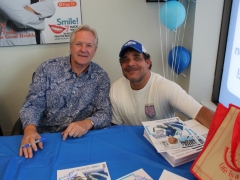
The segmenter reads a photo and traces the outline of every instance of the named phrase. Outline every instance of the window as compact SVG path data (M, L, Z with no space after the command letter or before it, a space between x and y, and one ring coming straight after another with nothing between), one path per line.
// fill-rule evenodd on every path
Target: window
M222 23L217 60L216 68L215 73L215 78L213 88L212 101L216 104L221 103L227 107L231 103L240 106L240 10L239 6L240 4L240 0L225 0L224 5Z

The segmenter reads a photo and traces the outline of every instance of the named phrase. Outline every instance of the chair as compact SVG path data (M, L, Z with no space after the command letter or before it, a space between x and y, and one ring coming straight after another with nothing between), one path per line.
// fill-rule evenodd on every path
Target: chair
M21 120L19 117L18 119L14 125L14 126L12 130L11 135L23 135L23 132ZM34 77L35 73L35 72L33 72L32 78L32 82Z
M3 136L3 131L2 133L1 124L0 126L0 136Z
M13 129L12 130L11 135L23 135L22 123L21 122L20 118L19 118L14 125Z

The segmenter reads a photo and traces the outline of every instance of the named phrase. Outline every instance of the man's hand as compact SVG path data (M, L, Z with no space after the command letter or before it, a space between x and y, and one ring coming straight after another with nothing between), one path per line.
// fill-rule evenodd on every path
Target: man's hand
M33 156L33 152L32 150L36 151L39 149L37 148L43 149L43 145L42 142L39 142L36 146L35 140L37 140L41 138L41 137L37 131L36 128L36 126L32 124L28 125L27 125L24 130L24 134L20 147L19 155L21 156L24 155L26 159L27 158L32 158ZM31 146L24 148L22 148L22 145L29 144L30 142ZM38 148L37 146L38 144Z
M25 6L24 9L37 15L41 15L40 14L36 12L29 6Z
M92 128L93 127L92 122L90 119L84 119L86 120L78 121L74 122L70 124L64 132L62 132L63 138L63 140L66 140L67 136L74 137L80 137L88 132L88 130Z
M195 120L199 121L200 123L209 129L214 115L214 112L213 112L207 108L203 106L202 107L199 111L196 117L195 116Z

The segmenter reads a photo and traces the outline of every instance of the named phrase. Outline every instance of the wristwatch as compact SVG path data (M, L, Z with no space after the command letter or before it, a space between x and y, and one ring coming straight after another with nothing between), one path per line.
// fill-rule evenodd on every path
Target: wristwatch
M90 120L92 125L92 128L90 129L94 129L94 124L92 120Z

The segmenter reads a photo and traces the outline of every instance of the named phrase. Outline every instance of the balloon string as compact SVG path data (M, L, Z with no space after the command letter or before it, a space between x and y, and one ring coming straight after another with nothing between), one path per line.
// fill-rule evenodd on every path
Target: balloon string
M186 75L182 73L183 76L186 77Z
M177 75L179 74L180 58L177 63L174 64L178 67L176 68L175 66L177 73L176 71ZM181 32L181 28L179 28L179 31L177 35L177 45L179 42ZM179 48L178 50L179 46L177 46L175 61L177 61L177 56L179 53L177 52L182 50L181 48L179 51ZM185 31L185 26L183 32L184 34ZM176 76L176 82L178 77L178 76ZM179 9L179 4L178 6L178 11ZM182 44L181 45L182 47Z
M189 0L188 3L186 14L186 16L184 24L184 29L182 39L181 46L182 46L185 33L185 29L188 15L188 12L191 0Z
M185 23L183 29L183 34L182 39L180 53L182 50L183 41L185 32L185 28L187 16L186 14ZM177 65L177 71L176 82L178 77L179 72L180 60L180 58ZM179 41L180 35L180 31L178 34L178 43ZM177 48L177 53L175 54L178 54L178 49L179 45ZM181 3L183 4L183 0ZM181 32L181 27L180 30Z
M176 72L177 71L176 73L178 74L179 64L180 63L179 60L177 65L178 46L177 48L176 46L176 45L179 41L180 33L180 31L181 33L180 28L176 28L174 36L174 40L172 44L172 50L174 47L173 56L173 61L172 68L173 66L172 71L173 82L174 80L175 82L174 70L174 68ZM178 4L177 9L177 14L178 14L180 6L180 4ZM177 15L176 27L178 27L178 17ZM175 46L176 48L174 48Z
M160 21L160 4L159 0L158 0L158 4L159 14L159 23L160 35L159 40L160 38L161 53L162 58L163 70L163 75L165 78L165 70L164 66L165 66L163 55L163 47L161 39L162 35Z
M165 57L165 60L167 60L167 55L169 54L167 53L167 47L168 47L168 33L169 32L167 28L165 39L167 41L165 42L165 55L166 55ZM167 74L169 74L169 72L168 72L168 67L166 62L166 70L167 70ZM165 17L166 18L166 25L168 22L167 22L168 19L167 19L167 16ZM168 4L166 4L166 8L168 10ZM167 13L167 12L166 12ZM169 75L168 75L169 76Z
M187 9L186 12L186 16L183 27L183 32L181 44L181 50L182 52L183 40L185 35L185 31L186 25L188 14L190 3L190 1L188 1ZM177 70L178 68L177 73L178 75L179 73L178 72L180 64L180 60L179 59ZM182 75L185 77L186 77L184 74Z
M174 81L174 78L171 77L174 77L174 73L175 61L175 53L176 55L175 50L176 49L172 50L172 60L171 69L170 80ZM171 49L175 48L174 47L174 42L172 41ZM173 37L172 38L173 40Z
M163 67L163 73L164 77L166 77L170 80L176 81L174 80L176 79L177 81L179 74L180 58L178 62L177 63L177 59L178 51L181 51L180 47L176 47L174 50L173 48L180 42L181 46L183 45L183 41L185 36L185 33L187 18L189 11L190 1L197 2L193 0L188 0L188 2L186 12L186 16L185 18L183 27L177 28L174 30L166 29L165 32L165 50L164 47L164 38L161 39L162 35L163 35L162 32L160 21L159 19L160 38L161 52L162 61ZM167 65L169 64L164 61L169 59L168 58L168 55L169 44L172 49L173 49L171 55L170 53L169 55L172 56L172 61L171 68ZM159 18L160 20L160 1L158 0L159 14ZM164 8L166 8L166 15L168 12L168 3L167 3ZM179 17L177 15L176 27L177 27L179 23L178 20ZM168 24L168 18L169 17L165 16L166 24ZM180 7L180 5L179 3L177 10L178 12ZM183 30L182 35L180 38L181 33L181 30ZM172 70L170 71L169 72L169 67ZM175 72L178 75L176 76L175 77ZM171 40L171 44L170 42L169 40ZM166 2L168 1L166 0L165 0ZM165 53L162 52L165 51ZM183 75L183 76L187 77L184 75Z
M183 40L184 39L185 31L186 23L188 15L189 5L190 7L190 2L188 2L187 10L186 15L186 16L183 28L183 32L181 44L181 49L179 50L178 47L173 51L176 52L175 55L174 61L176 61L177 57L178 51L183 51L182 50ZM176 66L176 62L174 67L175 69L177 74L176 79L177 80L179 72L180 60L180 58L177 65L177 69ZM180 29L178 34L178 38L177 42L179 42L180 34L180 32L181 28L178 29ZM186 77L185 74L184 76Z

